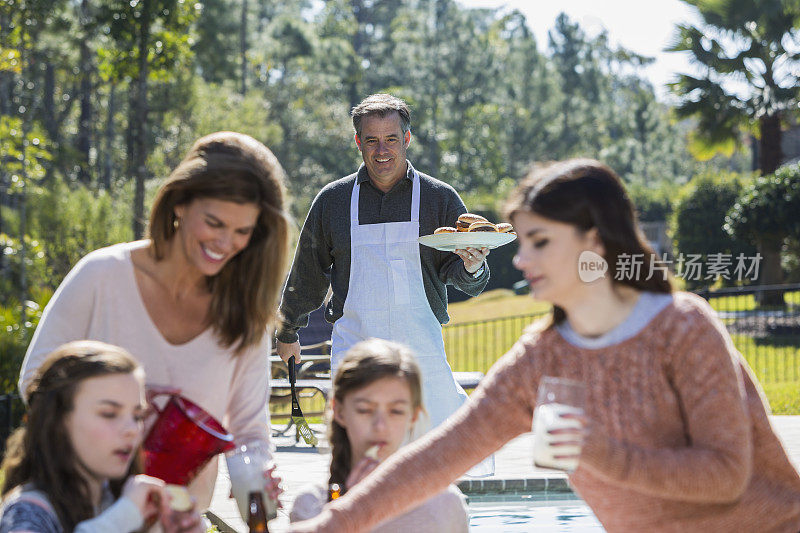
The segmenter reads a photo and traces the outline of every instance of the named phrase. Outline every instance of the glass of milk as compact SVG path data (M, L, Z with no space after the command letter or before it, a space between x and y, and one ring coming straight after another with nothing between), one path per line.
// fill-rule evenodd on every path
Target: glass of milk
M583 383L569 379L546 376L541 379L538 390L537 403L534 413L533 423L534 439L534 464L538 467L550 468L572 472L577 468L582 445L577 442L554 446L554 443L577 440L568 435L549 434L551 430L572 428L580 430L582 424L578 419L564 418L565 414L584 415L585 389Z
M267 521L277 517L277 502L272 499L265 490L266 479L263 472L272 466L272 456L267 444L260 441L254 441L236 445L238 446L225 454L226 462L231 482L232 492L243 520L247 522L249 507L249 492L261 492L264 500L263 505L267 515Z

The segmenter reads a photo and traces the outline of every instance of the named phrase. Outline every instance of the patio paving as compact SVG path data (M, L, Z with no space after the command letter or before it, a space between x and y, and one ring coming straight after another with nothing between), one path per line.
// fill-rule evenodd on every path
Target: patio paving
M485 490L506 491L542 490L546 488L553 490L564 490L566 477L563 473L534 467L532 463L532 433L527 433L511 441L496 454L496 475L480 480L470 480L470 486L462 485L466 493ZM288 509L301 488L308 483L327 479L329 455L307 446L302 441L296 446L293 437L275 437L277 449L275 458L279 473L284 481L285 491L281 499L286 509L280 509L277 518L270 522L270 530L274 533L288 531ZM247 533L247 527L239 517L235 501L229 498L230 482L223 461L210 510L224 520L237 533ZM800 469L800 416L772 416L772 423L785 446L795 467ZM325 451L323 439L320 449ZM321 429L321 425L314 428Z

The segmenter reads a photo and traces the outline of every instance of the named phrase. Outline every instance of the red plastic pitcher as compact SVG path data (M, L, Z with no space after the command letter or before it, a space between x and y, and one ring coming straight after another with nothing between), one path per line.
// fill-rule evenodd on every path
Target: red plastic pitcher
M215 455L234 448L233 436L214 418L199 406L182 396L172 395L163 409L153 408L158 412L158 416L143 443L145 473L161 479L167 483L179 485L187 485L209 461Z

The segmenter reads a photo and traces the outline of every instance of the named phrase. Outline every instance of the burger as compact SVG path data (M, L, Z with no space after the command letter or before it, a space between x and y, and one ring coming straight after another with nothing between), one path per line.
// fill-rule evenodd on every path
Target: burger
M455 233L457 232L456 228L447 226L443 227L441 227L437 228L434 232L434 234L451 233Z
M497 231L501 233L507 233L516 234L516 233L513 228L513 225L509 223L500 223L495 227L497 227Z
M476 222L488 222L487 219L479 215L468 213L464 213L458 217L456 227L459 232L465 232L469 230L470 225Z
M468 231L471 232L498 232L497 227L493 224L487 221L476 221L469 226Z

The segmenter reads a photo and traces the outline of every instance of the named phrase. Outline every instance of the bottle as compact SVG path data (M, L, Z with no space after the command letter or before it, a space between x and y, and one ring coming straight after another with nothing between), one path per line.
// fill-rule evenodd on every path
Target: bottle
M248 493L248 518L247 523L250 533L269 533L268 523L263 501L263 496L261 491L254 491Z

